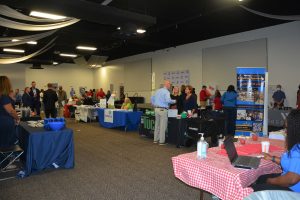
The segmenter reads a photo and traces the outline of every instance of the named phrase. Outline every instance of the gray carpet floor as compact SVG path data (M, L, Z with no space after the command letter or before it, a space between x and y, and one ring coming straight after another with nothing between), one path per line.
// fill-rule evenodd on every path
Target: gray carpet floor
M28 177L23 179L12 179L0 182L0 200L98 200L157 200L161 199L172 200L199 199L200 195L200 191L194 188L188 186L174 177L172 165L171 157L180 154L190 152L196 150L193 148L177 148L173 145L160 146L152 143L151 139L140 137L137 132L125 132L118 130L101 128L98 123L76 123L73 121L68 121L68 126L74 130L75 155L75 168L68 170L62 169L46 171ZM205 199L211 199L209 194L205 194Z

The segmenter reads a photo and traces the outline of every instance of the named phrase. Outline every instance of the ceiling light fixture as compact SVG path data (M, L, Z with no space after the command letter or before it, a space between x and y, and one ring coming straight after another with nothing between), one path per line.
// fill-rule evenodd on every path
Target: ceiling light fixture
M60 63L57 62L53 62L53 65L58 65Z
M94 51L98 49L95 47L82 46L77 46L76 48L81 50L85 50Z
M117 30L121 30L121 27L117 27Z
M12 39L12 42L17 42L21 40L18 39Z
M59 55L63 57L74 57L72 58L78 57L76 56L78 55L74 54L60 53Z
M238 0L240 2L244 0Z
M136 32L140 34L142 34L146 32L146 30L142 29L137 29Z
M6 52L11 52L20 53L24 53L25 51L21 49L14 49L4 48L3 51Z
M36 44L38 43L35 41L28 41L27 44L37 45Z
M36 11L31 11L29 15L31 16L43 18L50 19L58 20L61 19L65 19L66 17L67 16L62 16L53 14L47 13Z

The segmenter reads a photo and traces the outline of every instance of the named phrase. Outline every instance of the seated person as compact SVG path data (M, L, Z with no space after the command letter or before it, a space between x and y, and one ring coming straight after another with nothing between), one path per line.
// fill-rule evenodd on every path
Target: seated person
M133 109L134 106L133 105L130 99L129 98L125 98L124 102L121 107L121 109L127 110L132 109Z
M92 99L92 97L88 96L85 94L84 93L82 101L84 102L81 104L86 105L94 105L94 103Z
M299 200L300 198L300 193L293 192L289 191L275 190L268 190L270 191L264 190L266 191L261 191L252 193L243 200L284 200L282 199L289 200Z
M264 154L264 159L269 160L276 163L282 167L282 174L268 174L260 176L256 182L256 184L253 184L252 187L254 191L271 190L285 190L297 192L300 192L300 122L300 110L292 110L287 118L287 128L286 145L287 151L280 157L272 156L268 154Z
M286 95L285 94L282 90L281 85L277 85L277 89L272 96L274 103L274 108L282 109L284 106L284 100L286 99Z

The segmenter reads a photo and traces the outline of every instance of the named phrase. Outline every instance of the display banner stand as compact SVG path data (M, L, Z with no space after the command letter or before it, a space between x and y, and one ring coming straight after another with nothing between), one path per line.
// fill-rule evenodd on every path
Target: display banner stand
M237 104L237 115L235 136L251 136L252 133L256 133L260 136L267 134L267 129L264 128L264 124L266 115L265 108L266 103L265 99L266 95L266 68L254 68L236 67L237 77L237 91L238 95Z

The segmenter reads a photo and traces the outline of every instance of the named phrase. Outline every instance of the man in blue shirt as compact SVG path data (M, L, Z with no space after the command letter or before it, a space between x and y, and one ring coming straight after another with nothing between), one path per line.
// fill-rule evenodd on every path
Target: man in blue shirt
M165 144L165 132L167 127L168 119L168 112L169 104L173 104L177 101L170 98L170 94L169 90L171 85L170 86L170 81L166 80L164 82L164 87L159 89L155 92L154 96L151 97L151 102L152 104L155 108L155 124L154 139L154 143L155 143L159 142L160 146Z
M286 99L286 95L285 94L281 89L281 85L277 85L277 91L275 91L272 97L274 102L274 108L278 108L280 109L284 107L284 99Z

